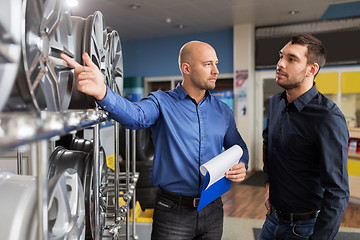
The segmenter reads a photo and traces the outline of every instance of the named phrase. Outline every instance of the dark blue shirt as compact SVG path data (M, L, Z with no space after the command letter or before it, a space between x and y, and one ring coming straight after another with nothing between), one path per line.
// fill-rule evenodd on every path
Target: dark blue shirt
M246 145L237 130L232 110L224 103L213 96L208 90L205 97L198 105L183 89L179 83L176 88L167 92L159 91L150 93L149 96L137 102L131 102L124 98L116 94L108 87L106 97L98 103L101 107L109 112L111 117L126 128L137 129L151 127L152 137L155 149L152 177L153 182L155 186L159 186L171 192L191 196L199 196L203 178L200 172L199 167L222 152L223 148L227 149L236 144L240 146L243 150L243 155L240 161L244 162L247 169L249 156Z
M310 239L333 239L338 231L344 211L349 201L349 194L347 164L348 142L349 135L345 119L337 105L318 92L315 84L311 89L291 103L287 102L285 91L281 94L273 96L270 101L267 125L263 133L263 156L266 181L270 183L270 204L277 210L288 213L301 213L321 210L315 226L314 233Z

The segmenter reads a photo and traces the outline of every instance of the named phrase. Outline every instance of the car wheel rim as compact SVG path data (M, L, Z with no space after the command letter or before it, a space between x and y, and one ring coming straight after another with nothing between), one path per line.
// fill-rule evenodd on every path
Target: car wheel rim
M74 84L73 70L65 65L63 60L60 57L60 53L64 52L73 57L74 49L70 14L64 7L63 1L59 0L26 0L25 5L25 14L22 19L25 24L23 24L22 37L23 41L22 43L24 67L25 76L19 78L26 78L27 84L19 84L21 94L26 95L23 99L31 99L36 110L61 111L67 110L70 102L72 89Z
M123 91L123 62L122 49L121 44L120 37L117 31L113 30L109 35L108 33L108 38L110 43L109 46L109 55L108 60L110 84L109 86L116 92L121 95Z

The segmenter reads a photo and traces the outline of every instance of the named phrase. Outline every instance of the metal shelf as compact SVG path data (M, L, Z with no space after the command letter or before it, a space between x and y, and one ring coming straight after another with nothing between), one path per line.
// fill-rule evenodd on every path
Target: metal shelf
M40 114L32 112L20 112L0 113L0 153L8 151L13 149L20 148L25 145L32 144L33 150L32 156L36 159L37 183L37 195L38 199L37 203L39 224L38 225L38 236L39 240L48 240L48 180L47 176L49 153L49 140L53 140L65 134L74 132L89 127L94 126L94 144L95 148L94 153L95 157L94 160L95 166L99 166L99 147L95 147L99 144L99 129L99 123L108 120L108 116L103 110L71 110L64 112L41 112ZM94 188L98 193L98 173L94 173Z
M39 114L31 112L0 113L0 153L17 148L30 143L48 139L57 138L63 135L78 131L80 130L108 120L107 113L101 110L70 110L62 113L56 112L42 112Z

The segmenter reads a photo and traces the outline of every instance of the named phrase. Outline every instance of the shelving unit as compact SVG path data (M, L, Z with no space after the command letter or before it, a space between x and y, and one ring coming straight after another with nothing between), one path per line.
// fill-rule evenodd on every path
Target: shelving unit
M98 166L93 168L93 188L94 192L99 192L99 174L100 136L99 138L100 129L99 125L104 122L109 120L106 112L99 110L69 110L63 113L57 113L43 112L39 115L34 113L25 112L21 113L0 113L0 153L2 154L22 148L27 145L30 145L32 161L37 160L34 164L36 168L34 172L37 178L37 202L38 230L38 240L48 240L48 169L51 144L61 136L67 134L72 134L86 128L93 128L93 139L94 149L93 166ZM130 203L133 199L133 209L135 209L135 188L138 175L135 171L135 156L133 153L133 171L130 173L130 151L135 152L135 149L127 149L126 166L125 172L119 173L119 168L115 169L115 173L108 178L113 180L114 185L109 187L109 195L114 196L115 204L106 215L109 220L104 228L108 230L109 236L100 236L99 225L99 198L94 198L95 228L95 234L94 239L105 239L108 237L112 239L119 239L124 236L119 234L119 229L126 227L125 239L130 239L129 216ZM119 166L118 136L119 126L117 122L114 129L115 161L115 166ZM127 146L130 146L130 130L126 130L126 140ZM126 202L126 206L119 206L119 197L123 197ZM135 224L133 224L132 237L136 240ZM125 180L126 184L120 188L119 183L120 180ZM21 158L21 151L18 151L17 157ZM135 130L132 134L134 142L135 136ZM119 191L123 191L124 194L119 195ZM22 169L19 165L17 169Z
M28 144L34 144L32 155L36 161L37 193L38 199L37 203L38 220L40 224L38 226L38 234L39 240L44 240L48 239L48 190L48 179L47 175L49 156L49 141L62 135L76 131L90 126L98 126L99 123L108 119L107 115L102 111L89 110L85 111L70 111L63 113L57 113L43 112L39 115L35 113L23 112L25 113L0 113L0 127L1 131L0 140L0 153L21 147ZM98 165L98 158L99 152L95 149L94 154L96 156L94 159L96 166ZM94 145L99 145L99 139L94 136ZM94 182L98 182L97 175L94 175ZM94 132L99 130L95 127ZM97 190L98 185L94 185Z

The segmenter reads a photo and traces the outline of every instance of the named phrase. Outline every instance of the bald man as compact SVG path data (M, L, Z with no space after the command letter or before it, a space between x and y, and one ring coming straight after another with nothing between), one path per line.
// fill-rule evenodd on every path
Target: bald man
M154 185L159 187L156 199L153 218L152 239L221 239L223 228L223 210L221 197L215 200L197 213L197 206L203 183L203 177L200 173L199 167L222 152L223 148L227 149L236 144L242 148L244 153L239 163L235 165L226 172L226 178L234 182L244 181L248 162L248 151L245 143L237 130L232 111L227 105L214 97L210 91L214 89L219 72L217 67L218 61L215 50L207 43L196 41L187 42L180 50L179 57L179 67L184 79L175 88L167 92L159 91L150 93L147 97L137 102L131 102L113 92L104 82L104 77L98 67L94 64L86 53L82 54L86 66L82 66L64 54L62 56L75 71L77 89L95 98L102 109L108 111L110 116L125 128L134 129L151 128L152 138L155 148L155 152L151 177Z

